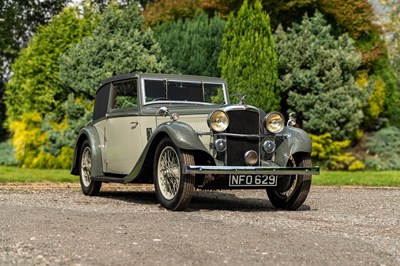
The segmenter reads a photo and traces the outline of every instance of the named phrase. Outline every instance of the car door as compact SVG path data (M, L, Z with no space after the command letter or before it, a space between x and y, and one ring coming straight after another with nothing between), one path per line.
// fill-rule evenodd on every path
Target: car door
M128 175L135 165L143 149L139 119L139 114L137 94L137 85L136 80L126 80L112 83L112 92L111 107L106 119L105 132L105 147L106 173Z

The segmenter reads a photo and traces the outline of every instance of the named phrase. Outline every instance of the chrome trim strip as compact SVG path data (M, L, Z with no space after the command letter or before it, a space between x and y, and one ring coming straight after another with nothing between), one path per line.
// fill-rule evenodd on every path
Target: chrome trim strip
M212 135L212 132L196 132L197 134L201 136L206 135Z
M268 136L275 135L276 137L287 138L291 138L291 134L275 134L271 133L259 134L245 134L227 133L221 133L203 132L195 132L199 135L205 135L224 136L228 136L250 138L264 138Z
M263 138L267 136L269 134L245 134L229 133L215 133L214 135L230 136L235 137L253 138ZM269 135L271 135L270 133Z
M184 169L184 174L269 174L286 175L307 174L320 175L320 169L318 166L310 167L276 167L254 166L219 166L197 165L186 165Z

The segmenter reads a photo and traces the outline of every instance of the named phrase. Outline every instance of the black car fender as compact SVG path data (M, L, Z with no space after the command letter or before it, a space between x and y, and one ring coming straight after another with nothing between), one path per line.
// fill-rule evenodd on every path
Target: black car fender
M87 126L80 131L78 135L74 150L74 154L72 164L71 170L71 174L75 175L79 175L79 158L81 151L82 146L84 141L87 139L91 148L92 160L92 176L99 176L103 175L102 154L101 156L100 143L99 136L95 127L91 126Z
M207 150L199 138L198 135L191 126L185 123L181 122L167 122L162 124L155 130L150 139L149 142L152 142L159 134L166 135L170 138L175 145L181 149L186 150L200 150L205 152L209 152Z
M310 153L311 155L312 149L312 143L311 139L305 131L299 128L291 127L285 127L285 128L280 135L283 140L281 144L277 147L276 152L276 162L281 166L286 166L289 159L293 154L301 152L304 153Z

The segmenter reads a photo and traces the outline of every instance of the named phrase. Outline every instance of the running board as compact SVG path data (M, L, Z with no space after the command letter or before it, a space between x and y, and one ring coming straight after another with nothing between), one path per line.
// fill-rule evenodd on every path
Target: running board
M125 179L125 176L121 177L117 177L103 176L95 176L97 177L92 177L92 180L97 181L103 182L120 183L126 183L124 179Z

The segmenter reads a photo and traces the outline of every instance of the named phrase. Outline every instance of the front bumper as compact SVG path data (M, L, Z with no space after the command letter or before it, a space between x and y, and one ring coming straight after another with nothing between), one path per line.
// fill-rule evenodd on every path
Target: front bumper
M196 165L187 165L184 169L184 174L209 174L213 175L226 174L244 174L275 175L307 175L305 174L319 175L321 169L317 166L311 167L284 167L246 166L212 166L202 165L204 166Z

